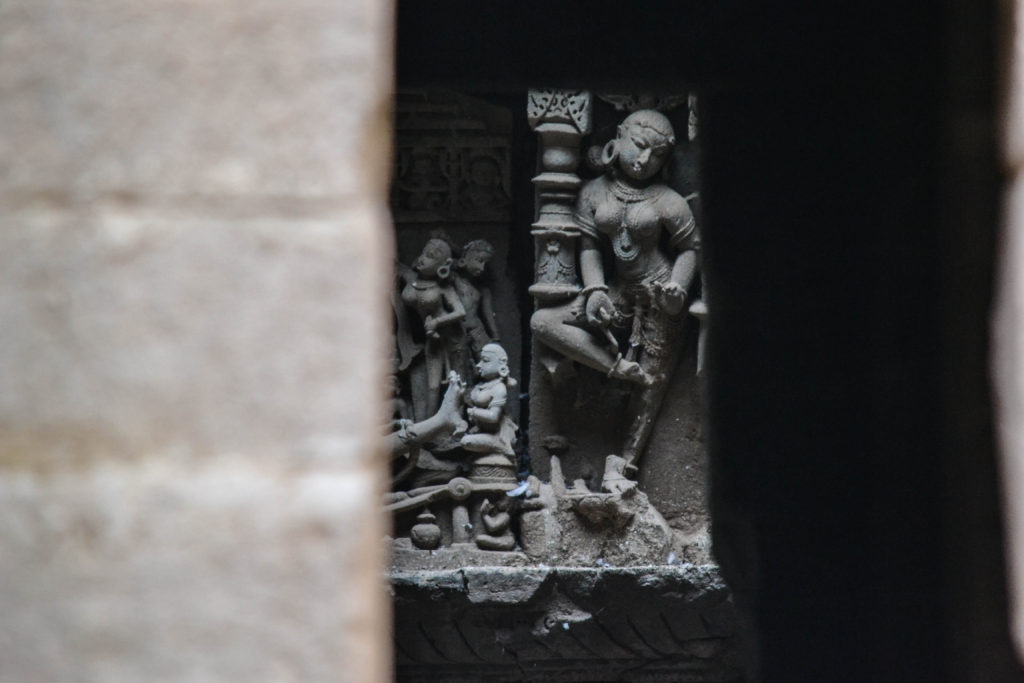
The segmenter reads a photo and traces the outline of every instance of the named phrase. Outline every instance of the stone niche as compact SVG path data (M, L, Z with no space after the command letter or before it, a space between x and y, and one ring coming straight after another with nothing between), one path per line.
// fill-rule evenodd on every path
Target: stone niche
M394 514L392 586L396 609L396 652L399 680L742 680L739 628L731 600L711 555L702 426L703 288L700 267L697 98L688 93L623 93L538 89L502 94L409 90L395 98L396 152L392 199L397 244L394 310L393 420L388 433L394 483L385 505Z

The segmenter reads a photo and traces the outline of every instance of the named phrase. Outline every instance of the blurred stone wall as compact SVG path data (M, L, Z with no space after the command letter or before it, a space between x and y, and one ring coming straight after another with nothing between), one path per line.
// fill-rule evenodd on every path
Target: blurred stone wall
M384 469L376 438L382 418L378 396L389 337L386 295L391 249L386 203L393 48L391 3L378 0L92 0L12 0L0 4L0 568L0 672L10 681L383 680L390 672L380 539L386 524L377 507Z

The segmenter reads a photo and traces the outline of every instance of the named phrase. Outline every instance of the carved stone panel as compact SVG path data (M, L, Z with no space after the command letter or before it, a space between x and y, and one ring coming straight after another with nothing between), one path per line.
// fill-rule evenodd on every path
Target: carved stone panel
M392 185L392 209L397 225L453 223L507 223L511 217L510 151L511 113L473 99L448 93L412 91L398 94L395 111L396 143L395 173Z
M396 562L406 568L537 562L574 565L629 565L708 560L707 519L704 502L699 353L704 312L701 294L695 103L688 95L615 94L533 89L526 94L525 124L536 135L537 171L533 178L534 220L528 230L534 244L529 339L520 342L518 306L511 293L532 276L523 263L511 267L507 259L514 229L515 203L511 146L515 118L510 111L464 95L423 91L401 93L396 103L397 148L393 198L399 249L393 305L396 325L393 423L389 435L395 483L387 506L396 516ZM528 430L520 430L521 354L526 346L530 357Z
M698 376L703 310L699 264L699 191L696 180L696 101L687 95L601 94L591 100L587 120L594 132L585 138L577 132L578 156L586 159L573 188L566 187L557 199L561 215L550 209L555 203L538 198L539 215L555 215L564 248L556 251L548 232L534 231L540 253L536 289L545 283L544 263L569 259L573 264L558 267L568 292L559 300L540 289L531 322L532 338L530 450L534 470L543 480L567 479L571 491L609 494L635 483L671 525L673 542L695 557L693 541L706 538L707 523L704 496L700 382ZM546 158L549 141L542 133L543 115L536 116L540 159ZM569 116L562 114L557 124L568 125ZM545 172L534 181L543 188Z
M594 93L582 90L537 89L524 93L518 113L463 95L422 91L402 93L396 103L397 144L393 199L398 249L393 305L396 323L393 417L387 436L395 480L385 506L395 515L391 546L398 603L396 635L402 679L495 680L529 669L535 680L563 680L567 665L594 680L619 680L623 672L648 671L648 680L734 680L738 674L734 611L711 557L705 489L700 363L705 316L701 273L696 101L688 94ZM681 586L693 582L666 613L653 586ZM512 141L535 142L536 166L527 170ZM430 600L444 592L446 608L426 604ZM532 307L515 298L527 288ZM532 251L533 262L512 254Z

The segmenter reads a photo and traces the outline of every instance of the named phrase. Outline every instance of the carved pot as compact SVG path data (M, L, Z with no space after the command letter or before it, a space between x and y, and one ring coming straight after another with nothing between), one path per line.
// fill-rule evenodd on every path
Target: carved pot
M429 550L437 549L439 547L441 538L441 531L436 522L436 517L428 511L420 514L417 518L417 524L413 526L410 532L410 537L412 542L417 548Z

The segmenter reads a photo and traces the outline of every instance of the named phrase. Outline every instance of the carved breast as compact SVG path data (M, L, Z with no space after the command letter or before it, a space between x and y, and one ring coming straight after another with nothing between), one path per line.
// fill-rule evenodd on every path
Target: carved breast
M494 398L492 383L488 383L474 386L470 393L469 402L473 407L482 408L488 408Z
M657 244L661 217L656 201L650 200L635 202L624 202L609 193L605 200L595 210L595 223L599 232L611 236L623 230L627 231L630 239L639 245Z
M421 281L406 285L401 295L403 302L412 307L422 316L438 314L442 307L441 287L436 283L425 283Z

